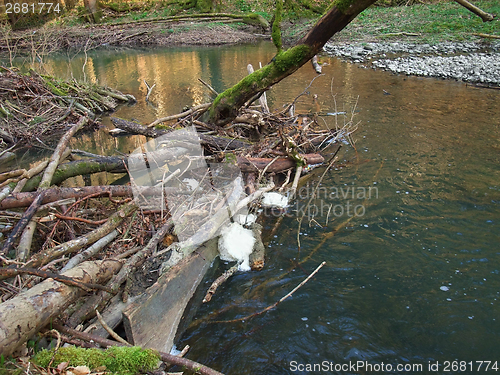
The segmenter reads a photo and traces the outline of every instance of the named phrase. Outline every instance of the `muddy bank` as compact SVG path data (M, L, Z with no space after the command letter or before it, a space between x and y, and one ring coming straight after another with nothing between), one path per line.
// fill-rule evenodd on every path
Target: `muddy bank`
M363 43L347 44L330 42L323 48L328 55L339 57L355 63L360 63L362 67L387 70L397 74L402 74L449 79L454 79L466 82L500 86L500 42L486 42L482 43L468 42L444 42L433 45L402 42L382 43Z
M29 30L10 32L6 35L8 42L0 44L0 53L4 59L8 57L9 51L14 54L29 54L33 51L47 53L64 50L81 51L87 51L98 48L113 47L124 47L133 48L156 47L187 45L216 45L250 43L263 38L271 38L261 33L263 28L246 25L212 25L190 22L142 22L137 23L113 25L111 24L82 27L42 28L35 31Z

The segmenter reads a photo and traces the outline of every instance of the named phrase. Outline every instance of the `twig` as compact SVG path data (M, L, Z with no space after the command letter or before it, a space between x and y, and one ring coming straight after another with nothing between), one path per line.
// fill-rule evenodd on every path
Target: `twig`
M310 81L310 82L308 86L303 90L303 92L296 97L291 104L288 105L282 112L282 113L286 113L288 111L292 108L294 108L296 103L299 98L305 94L306 94L307 90L311 87L314 81L318 78L325 75L326 74L321 74L316 76ZM291 116L289 117L294 117L292 116Z
M147 103L148 101L149 103L149 98L152 91L156 85L156 83L151 86L149 85L145 79L143 80L147 88L147 94L145 99Z
M85 283L79 281L67 276L61 275L52 272L26 267L21 268L4 268L0 269L0 277L4 278L8 278L13 277L17 275L24 274L28 274L37 276L45 279L50 278L70 286L74 286L82 289L88 292L92 291L94 289L98 289L110 292L109 288L99 284Z
M103 328L116 340L126 346L133 346L129 343L115 332L111 327L109 327L102 317L98 310L96 308L95 312L98 319Z
M249 319L262 314L276 307L291 296L300 288L312 278L326 263L326 261L323 261L312 273L291 291L275 303L258 312L244 317L226 321L218 321L215 323L230 323L248 320Z
M108 219L98 220L99 221L90 220L82 218L69 216L65 216L58 213L53 213L53 215L59 219L64 220L78 221L81 222L91 225L101 225L105 223Z
M219 94L212 86L204 81L200 78L197 79L206 87L216 96L220 95Z
M473 33L472 35L478 36L483 38L500 39L500 35L487 34L481 33Z
M62 340L61 334L56 330L53 329L47 333L55 334L56 338L57 336L57 341L55 349L51 359L48 364L47 367L48 368L51 366L60 347Z
M156 120L147 126L148 128L153 127L163 122L164 122L184 117L191 114L196 111L202 110L203 112L207 110L210 107L211 103L206 103L194 107L184 112L174 115L161 118Z
M203 303L205 303L209 302L219 286L229 279L238 269L238 268L237 264L226 271L214 281L208 290L204 299L203 298Z
M307 204L307 208L314 198L315 198L317 190L319 187L324 177L329 170L333 165L337 159L337 154L340 149L340 146L336 151L327 167L320 178ZM297 239L299 253L301 248L300 239L300 233L302 221L305 215L305 210L303 210L301 218L299 220L297 231Z
M96 254L100 250L112 241L118 236L118 232L116 229L96 242L94 244L84 251L79 253L68 261L66 265L61 269L60 274L74 267L80 263Z

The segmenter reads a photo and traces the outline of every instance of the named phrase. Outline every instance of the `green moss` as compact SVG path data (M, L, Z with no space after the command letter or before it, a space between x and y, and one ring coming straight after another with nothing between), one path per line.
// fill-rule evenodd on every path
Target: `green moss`
M205 13L209 13L213 11L213 4L211 0L197 0L196 3L196 7L200 12Z
M54 367L63 362L67 362L71 366L87 366L92 369L96 368L103 365L105 358L104 351L97 349L87 349L72 347L66 347L62 348L59 348L54 357L54 355L54 350L43 350L35 355L32 362L44 368L48 366L53 356L54 358L53 365Z
M277 49L279 54L282 50L281 27L282 13L283 7L282 0L276 0L276 6L275 17L274 21L272 25L272 40Z
M335 0L333 3L333 5L343 13L346 13L348 9L352 4L356 2L356 0Z
M274 63L278 71L283 72L287 70L291 67L300 64L304 58L306 58L310 51L310 47L306 45L298 45L291 48L284 52L279 53L275 56Z
M237 165L237 159L234 153L226 153L225 156L225 162L230 164Z
M21 375L26 373L21 369L12 369L0 368L0 375Z
M210 121L217 124L219 120L231 117L248 98L248 93L254 94L261 90L264 90L280 80L278 79L289 69L298 69L306 60L310 58L311 48L305 45L299 45L284 51L278 52L271 62L265 66L244 78L234 86L228 89L217 96L212 105L209 113Z
M47 86L53 94L60 96L68 96L68 93L63 91L54 85L53 83L46 79L45 82Z
M33 358L33 362L42 367L47 367L54 356L54 359L51 366L55 367L62 362L68 362L69 366L88 366L91 370L104 365L108 371L118 375L134 375L141 372L152 371L158 367L159 357L157 353L150 349L146 350L139 347L111 347L103 351L96 349L88 349L73 347L58 348L55 357L54 350L44 350L40 352Z
M244 23L253 25L260 26L265 29L269 29L269 24L267 20L262 16L260 14L254 13L248 13L250 14L246 14L243 18Z

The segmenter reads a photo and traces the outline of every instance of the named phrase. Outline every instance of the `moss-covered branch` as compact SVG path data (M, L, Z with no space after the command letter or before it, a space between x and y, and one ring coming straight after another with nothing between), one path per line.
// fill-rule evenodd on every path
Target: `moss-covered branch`
M277 49L277 50L279 54L282 50L281 27L282 13L283 7L282 0L276 0L276 9L274 17L274 20L272 24L272 38L273 42Z
M326 42L334 35L350 23L358 14L377 0L336 0L330 9L302 39L298 41L296 45L286 51L281 51L281 37L279 27L282 5L282 0L277 0L277 6L273 28L273 41L278 50L277 55L265 66L244 78L235 85L217 96L210 109L209 122L221 126L229 122L236 117L238 109L257 94L267 90L272 86L288 76L292 74L319 52Z

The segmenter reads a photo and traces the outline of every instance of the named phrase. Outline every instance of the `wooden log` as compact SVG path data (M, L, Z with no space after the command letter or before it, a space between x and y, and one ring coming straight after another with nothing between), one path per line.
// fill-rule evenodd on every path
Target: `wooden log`
M31 203L28 209L26 209L22 216L10 233L9 236L4 243L2 249L0 250L0 254L8 255L13 246L15 242L23 232L25 228L31 220L33 216L36 212L40 206L44 196L44 191L38 193Z
M50 187L52 178L59 164L62 159L63 154L69 141L75 133L82 128L88 121L87 117L82 117L77 124L73 125L61 138L46 168L43 176L39 186L39 191L48 189Z
M90 258L96 254L112 241L118 236L119 233L116 229L96 242L91 246L84 251L80 252L68 261L65 266L61 270L61 274L73 268L77 265L81 263L85 260Z
M322 68L319 64L317 55L315 55L311 60L312 65L316 73L321 74L322 72Z
M126 173L126 157L110 156L108 157L103 157L88 159L77 160L59 165L55 171L51 183L53 185L57 185L69 178L77 176L103 172L118 173ZM27 181L23 189L24 192L35 190L38 185L40 184L41 178L40 176L34 176Z
M172 226L172 221L170 218L155 234L144 248L132 256L124 265L118 274L113 276L107 285L108 288L115 292L117 292L120 287L127 279L130 273L134 271L137 267L155 251L158 244L165 236ZM69 325L76 326L86 318L88 318L97 309L110 299L112 298L112 294L105 292L98 292L100 293L88 299L81 309L74 313L69 320Z
M18 169L18 170L11 171L3 173L0 174L0 183L2 183L7 180L13 178L23 175L25 172L26 174L26 170L22 169Z
M14 245L14 244L22 233L42 203L45 192L50 186L52 178L57 167L61 160L69 142L73 135L85 125L88 119L83 116L79 121L70 128L61 138L51 157L48 165L45 170L38 188L37 191L39 195L32 202L27 210L23 214L22 218L17 223L7 239L4 243L1 252L2 253L7 255Z
M124 325L127 335L127 339L135 345L151 348L163 352L170 352L173 345L177 329L185 309L190 300L217 253L216 241L212 240L187 257L182 260L174 266L166 273L136 301L124 311Z
M208 146L220 150L227 150L246 149L252 146L250 143L230 138L221 137L203 134L204 133L199 133L200 143L204 146ZM137 123L114 117L111 117L111 120L116 127L132 134L138 134L153 138L156 138L170 133L170 131L154 128L155 127L149 128Z
M263 227L259 224L255 223L252 228L252 231L256 240L254 246L253 250L249 258L250 266L252 270L262 270L264 266L265 262L265 249L264 245L262 241L262 229Z
M96 197L102 195L111 195L115 197L132 196L132 188L129 186L86 186L88 187L66 188L61 188L57 187L46 190L41 203L45 204L63 199L74 198L79 199L91 195L96 195ZM35 192L26 192L9 196L0 202L0 209L3 210L29 206L39 193ZM146 194L149 192L145 189L144 193Z
M284 171L288 169L296 166L296 161L291 158L280 158L276 159L264 158L260 158L244 157L238 156L237 161L238 167L244 172L259 172L263 170L267 167L267 172L271 173L275 173ZM324 162L324 158L319 154L298 154L303 158L304 158L307 164L320 164ZM272 164L268 166L271 162Z
M49 323L51 319L58 315L70 304L83 294L82 289L59 282L52 279L48 279L13 298L0 304L0 354L7 357L17 348L25 342L34 334ZM119 261L106 260L102 261L85 262L64 274L64 276L75 278L85 283L100 284L107 280L122 267Z

